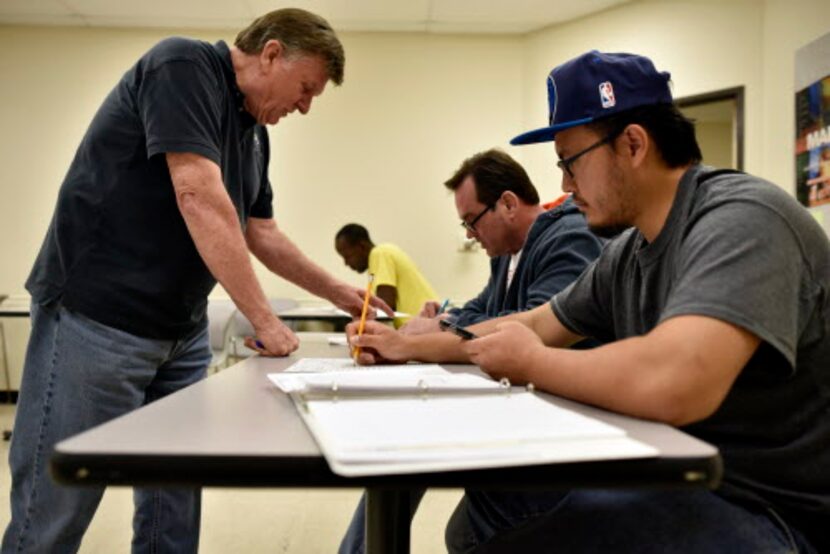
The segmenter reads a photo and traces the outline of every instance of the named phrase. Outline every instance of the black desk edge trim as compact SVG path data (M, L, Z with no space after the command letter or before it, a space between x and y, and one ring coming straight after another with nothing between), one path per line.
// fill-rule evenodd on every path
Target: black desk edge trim
M548 484L552 490L579 487L610 488L644 487L663 488L716 488L721 481L723 469L719 454L708 458L662 458L551 464L556 466L555 478L551 479L550 466L525 466L507 474L503 468L389 476L343 477L332 473L322 457L271 458L267 457L203 456L118 455L104 456L54 452L50 461L51 474L58 483L69 485L173 485L227 487L256 487L399 488L416 487L459 488L463 487L538 490Z

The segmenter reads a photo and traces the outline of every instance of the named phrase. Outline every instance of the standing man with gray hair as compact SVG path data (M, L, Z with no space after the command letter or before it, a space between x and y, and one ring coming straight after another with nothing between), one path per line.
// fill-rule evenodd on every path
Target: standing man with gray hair
M362 291L338 280L311 262L278 228L273 218L272 192L268 177L269 143L265 127L296 111L305 114L330 80L339 85L343 81L344 53L339 40L326 20L304 10L284 9L260 17L238 35L234 46L179 38L165 39L151 49L122 77L93 118L62 185L53 219L26 286L32 296L32 331L26 357L10 456L12 519L3 537L2 552L76 552L100 500L104 488L60 488L49 480L47 463L55 442L130 411L204 378L211 355L206 320L207 295L219 281L257 332L247 343L265 355L287 355L299 346L295 335L273 314L250 262L249 250L273 272L356 315L362 307ZM200 520L200 489L136 489L133 552L197 552ZM375 298L372 305L388 308Z

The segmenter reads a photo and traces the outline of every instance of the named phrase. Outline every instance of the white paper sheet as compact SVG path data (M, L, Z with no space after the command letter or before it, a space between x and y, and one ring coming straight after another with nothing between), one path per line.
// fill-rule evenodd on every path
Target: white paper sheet
M357 370L363 370L370 366L358 366L351 358L302 358L283 371L286 373L316 373L337 372Z
M326 371L314 373L304 372L286 372L269 374L268 378L282 390L288 393L297 392L335 395L340 396L352 394L371 395L379 395L391 393L398 395L410 394L416 396L451 393L467 394L483 392L507 393L503 386L491 379L476 375L459 373L453 374L434 364L420 365L377 366L378 369L359 368L342 371Z
M579 438L617 437L625 434L621 429L555 406L529 393L519 393L495 395L463 397L447 397L350 400L337 402L325 401L309 402L309 411L324 427L329 441L335 452L370 451L385 452L393 459L398 451L405 449L489 447L516 446L524 443Z
M327 338L327 342L332 345L343 346L349 346L347 337L343 335L339 335L337 336L332 336Z
M576 461L647 457L658 454L654 448L627 437L621 429L552 404L533 393L517 391L508 395L500 393L470 396L433 396L426 398L385 398L308 401L301 412L333 470L342 475L352 476L537 464L558 461Z
M461 374L457 377L436 364L416 364L365 366L355 365L352 360L340 358L303 358L282 372L269 374L268 378L278 387L285 392L320 391L332 390L335 384L337 390L344 392L359 390L363 392L410 389L416 393L425 387L468 387L472 386L485 387L498 386L492 381L482 377Z
M436 364L394 364L367 366L363 366L357 365L351 358L302 358L283 371L286 373L320 373L341 372L364 371L374 372L391 370L410 369L415 370L419 368L433 372L437 368L443 373L448 373Z

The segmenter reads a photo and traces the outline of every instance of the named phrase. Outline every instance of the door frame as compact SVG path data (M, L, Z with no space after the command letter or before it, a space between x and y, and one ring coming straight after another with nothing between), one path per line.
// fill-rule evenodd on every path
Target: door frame
M700 94L683 97L675 100L675 104L680 108L685 108L690 107L727 100L733 100L735 104L735 143L736 169L743 171L744 161L744 106L745 86L739 86Z

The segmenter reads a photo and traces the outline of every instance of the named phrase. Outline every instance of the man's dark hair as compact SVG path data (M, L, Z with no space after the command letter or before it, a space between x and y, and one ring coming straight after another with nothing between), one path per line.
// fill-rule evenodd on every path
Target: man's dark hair
M658 104L638 107L588 123L586 126L600 135L620 134L629 124L637 124L643 127L651 137L663 161L671 168L682 167L691 164L699 163L702 159L701 151L696 139L694 123L682 114L674 104Z
M540 202L538 193L524 168L505 152L497 149L490 149L466 159L452 177L444 183L451 192L457 190L466 177L472 176L476 187L476 195L479 202L489 206L494 205L505 191L511 191L527 204L536 205Z
M354 223L349 223L342 227L337 233L335 237L335 241L344 240L350 245L354 245L364 241L371 244L372 242L367 229L361 225Z
M343 47L329 23L321 17L305 10L293 8L274 10L258 18L238 34L235 40L235 46L247 54L259 54L269 40L276 39L282 44L287 55L312 55L319 56L326 62L329 79L337 85L343 84L345 56Z

